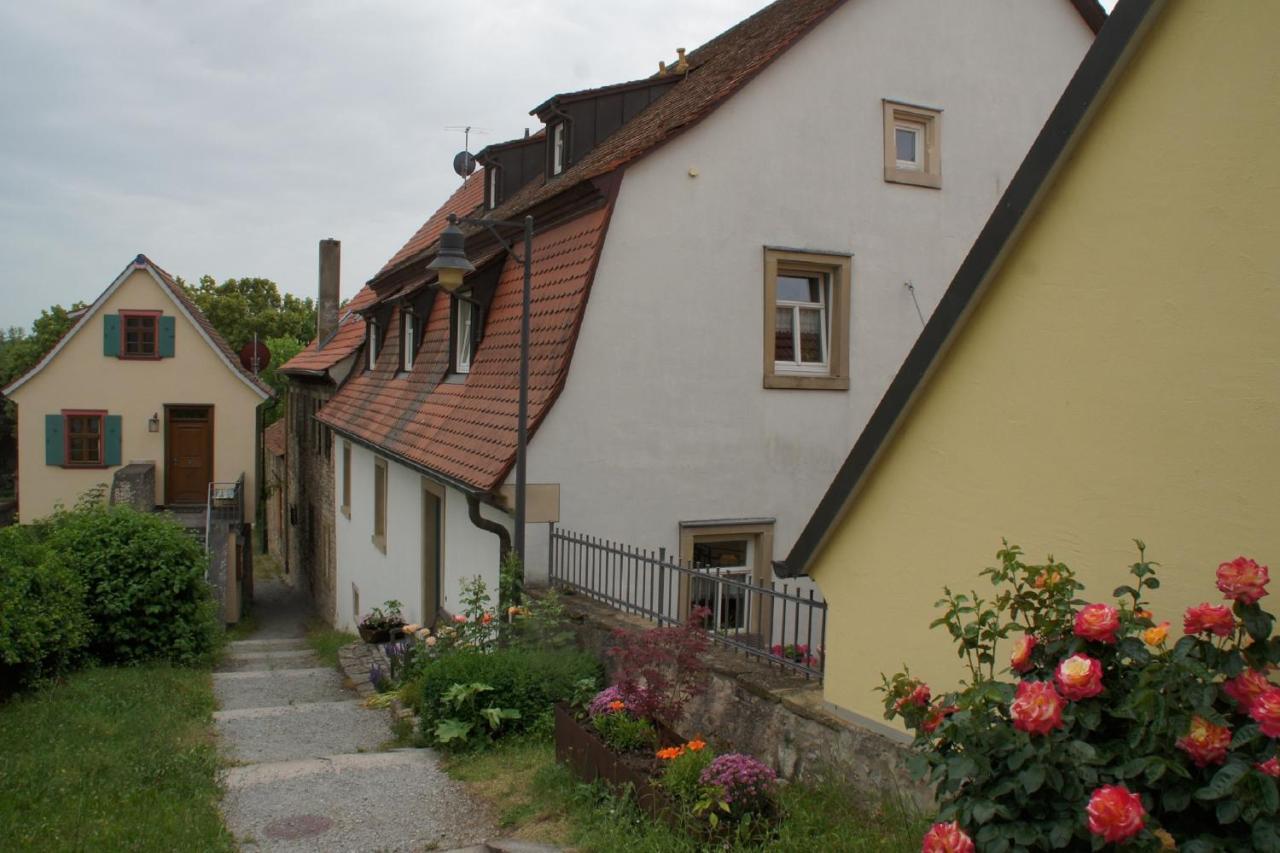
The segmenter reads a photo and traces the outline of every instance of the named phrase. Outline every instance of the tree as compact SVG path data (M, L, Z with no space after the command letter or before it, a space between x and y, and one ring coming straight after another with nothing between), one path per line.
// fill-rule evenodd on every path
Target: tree
M270 339L288 337L304 345L315 337L316 310L313 298L302 299L287 293L281 294L277 285L269 279L261 278L229 279L218 285L212 276L204 275L195 285L177 279L210 322L236 351L252 341L255 335L264 342Z
M266 410L264 423L268 425L279 419L284 413L284 399L286 387L286 378L278 372L280 367L295 356L304 348L305 344L296 338L285 336L267 339L266 344L271 355L269 365L261 372L261 378L276 392L277 398Z

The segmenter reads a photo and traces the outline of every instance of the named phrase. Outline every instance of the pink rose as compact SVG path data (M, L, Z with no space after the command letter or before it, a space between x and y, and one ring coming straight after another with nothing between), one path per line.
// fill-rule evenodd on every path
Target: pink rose
M1010 714L1015 728L1033 734L1046 734L1063 725L1062 713L1066 703L1049 681L1021 681L1017 687L1014 699L1010 707Z
M1104 603L1087 604L1075 615L1074 630L1075 635L1085 639L1108 643L1116 643L1116 632L1120 625L1118 611L1113 607Z
M1263 734L1268 737L1280 737L1280 688L1270 687L1255 698L1248 710L1249 716L1258 723Z
M1176 746L1186 752L1197 766L1202 768L1211 765L1224 763L1231 740L1231 732L1229 728L1217 725L1200 716L1194 716L1191 721L1189 733L1176 741Z
M1011 655L1010 664L1012 671L1019 673L1024 673L1033 667L1030 660L1032 652L1037 644L1036 636L1029 634L1023 634L1014 644L1014 648Z
M1209 632L1221 637L1229 636L1235 629L1235 619L1228 607L1212 605L1207 602L1187 609L1184 616L1184 634L1191 635Z
M960 827L958 823L953 821L948 823L939 822L934 824L923 837L921 853L974 853L976 848L973 841Z
M1257 564L1254 560L1241 556L1232 561L1220 564L1217 570L1217 586L1227 599L1237 600L1245 604L1253 604L1267 594L1265 587L1269 581L1268 567Z
M1103 691L1101 662L1085 654L1076 654L1060 663L1055 673L1055 677L1059 690L1065 698L1076 701L1096 696Z
M1086 809L1090 831L1108 842L1116 843L1124 841L1138 834L1144 827L1146 813L1140 798L1121 785L1104 785L1093 792Z

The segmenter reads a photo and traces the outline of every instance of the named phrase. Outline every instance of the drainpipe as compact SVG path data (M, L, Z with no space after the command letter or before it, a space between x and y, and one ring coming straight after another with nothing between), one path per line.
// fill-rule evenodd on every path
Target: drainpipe
M500 560L504 560L511 549L510 533L502 524L483 518L481 514L479 497L471 493L466 493L470 521L478 528L498 535L500 548Z

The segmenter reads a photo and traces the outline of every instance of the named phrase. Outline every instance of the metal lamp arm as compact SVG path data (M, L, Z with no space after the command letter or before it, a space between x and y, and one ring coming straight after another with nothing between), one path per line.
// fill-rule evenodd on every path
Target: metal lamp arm
M496 221L487 219L464 217L459 217L455 214L449 214L448 221L452 224L477 225L484 226L495 238L509 255L519 264L524 264L524 259L517 254L514 248L497 230L497 226L516 227L527 230L530 226L529 217L524 221Z

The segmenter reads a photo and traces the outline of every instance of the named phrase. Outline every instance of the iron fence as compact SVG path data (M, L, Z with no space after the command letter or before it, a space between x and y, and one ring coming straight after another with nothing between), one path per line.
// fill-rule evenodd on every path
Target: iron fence
M812 588L804 589L800 583L740 579L712 566L685 565L668 557L666 549L643 549L550 526L549 577L553 586L580 594L620 610L648 618L662 625L683 624L696 606L710 609L703 626L714 642L812 678L823 678L826 618L826 604Z

